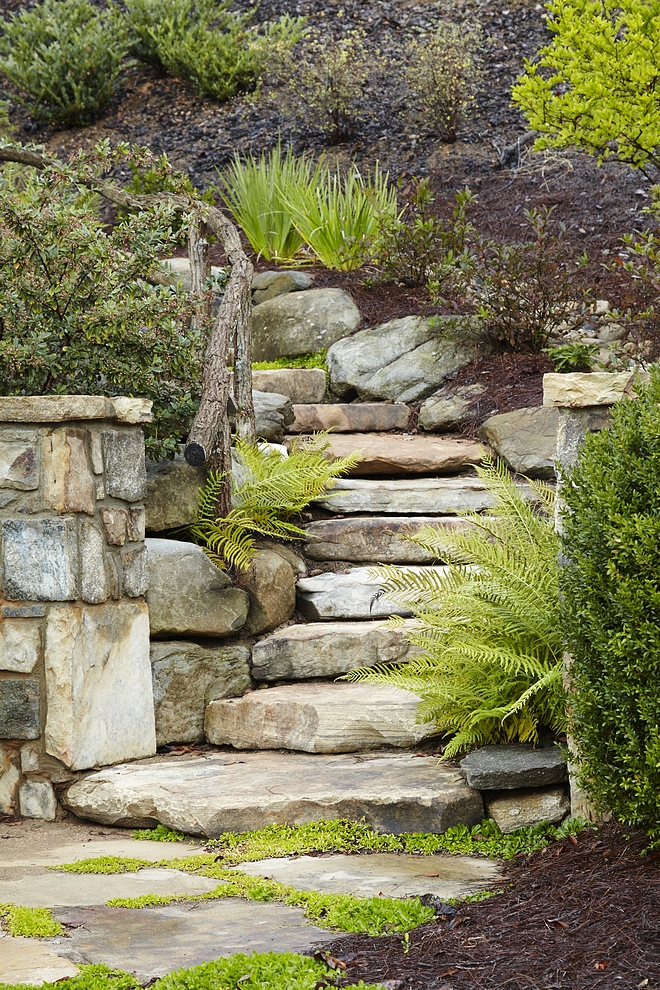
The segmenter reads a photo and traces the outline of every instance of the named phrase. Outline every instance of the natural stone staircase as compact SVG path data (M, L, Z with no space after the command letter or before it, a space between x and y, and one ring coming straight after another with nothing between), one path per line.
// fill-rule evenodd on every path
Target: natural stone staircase
M375 828L397 832L416 830L441 831L456 823L473 824L483 816L483 797L454 770L441 767L422 745L431 730L416 720L418 697L391 687L335 680L354 668L399 661L414 651L404 635L416 624L409 616L395 629L384 620L392 614L408 615L386 599L372 566L381 562L416 570L428 567L443 573L443 565L405 538L432 524L453 531L471 525L460 513L471 510L488 511L493 500L472 469L483 457L483 447L472 441L385 431L406 429L410 411L403 403L326 404L294 403L295 418L288 431L294 436L330 428L330 454L340 457L359 450L363 458L348 478L338 481L331 496L317 502L303 551L310 567L298 575L296 609L304 619L261 636L251 647L250 674L258 689L236 698L213 693L206 708L205 733L207 741L228 750L185 759L162 758L96 772L70 786L63 801L72 811L100 822L135 826L159 822L195 834L215 835L227 829L255 829L274 822L298 822L337 817L366 818ZM304 397L305 377L288 371L289 389ZM259 384L277 390L278 372L264 372ZM305 371L311 387L318 390L319 382Z

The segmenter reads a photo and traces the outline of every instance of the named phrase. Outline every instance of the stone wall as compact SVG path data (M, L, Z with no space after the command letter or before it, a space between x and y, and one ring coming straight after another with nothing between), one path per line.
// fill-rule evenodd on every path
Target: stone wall
M145 597L149 581L144 540L146 479L142 423L151 421L150 404L147 400L90 396L52 396L44 397L0 397L0 562L2 569L0 601L0 812L54 819L57 808L54 786L76 777L77 771L152 755L156 748L149 642L149 620Z

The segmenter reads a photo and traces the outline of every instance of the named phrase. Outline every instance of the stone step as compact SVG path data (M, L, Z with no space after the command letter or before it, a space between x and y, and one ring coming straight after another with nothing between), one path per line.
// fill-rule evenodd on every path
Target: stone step
M382 621L304 623L286 627L258 641L252 649L252 677L259 682L295 681L317 678L335 678L355 668L402 661L414 649L406 640L406 633L417 626L416 620L406 620L394 630Z
M352 620L387 617L391 615L401 615L409 618L411 613L388 600L382 592L382 585L378 578L372 575L370 567L357 567L342 573L327 572L311 577L299 579L297 587L297 608L307 619L314 622L335 619L347 619ZM433 570L443 572L447 569L440 565ZM415 566L406 568L408 570L420 570Z
M206 707L205 730L207 740L214 745L228 745L241 750L281 749L324 754L368 751L386 746L406 748L416 745L431 733L432 725L417 722L419 699L417 695L394 687L370 684L314 682L280 686L246 693L243 697L213 701Z
M387 517L354 517L317 521L306 526L307 540L304 548L306 556L314 560L329 561L428 564L437 558L407 538L415 536L425 527L431 525L445 529L449 535L465 530L473 525L468 519L457 517L438 518L434 516Z
M358 761L354 756L321 756L281 753L224 753L210 753L185 759L164 757L106 768L71 784L61 799L66 807L80 818L123 827L152 827L159 823L189 834L213 837L227 831L257 830L274 823L301 824L322 819L365 819L377 831L395 833L419 831L440 833L457 824L475 825L484 817L481 793L467 786L458 771L438 765L437 757L408 753L363 755Z
M487 449L484 445L472 441L442 438L425 435L407 435L375 433L354 433L349 435L330 435L328 441L327 456L338 458L360 451L362 459L350 473L351 477L362 477L374 475L407 475L411 474L440 475L452 475L480 464Z
M345 514L361 513L398 515L441 515L486 510L493 507L495 500L482 481L473 476L461 476L453 478L382 480L365 480L339 479L335 484L329 497L317 500L316 504L331 512ZM533 492L528 485L521 483L520 487L527 497L534 498Z
M411 409L403 403L367 403L349 404L345 403L327 404L294 404L295 420L288 427L289 433L306 433L331 430L335 433L350 432L374 432L405 429L408 424Z
M259 391L277 393L288 396L293 404L309 404L322 403L326 393L326 372L320 368L307 369L303 368L280 368L282 369L253 370L252 375L253 388Z

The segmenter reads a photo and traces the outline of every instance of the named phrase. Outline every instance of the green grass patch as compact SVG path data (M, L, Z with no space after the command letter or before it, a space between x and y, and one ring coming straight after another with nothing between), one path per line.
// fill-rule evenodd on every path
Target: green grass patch
M263 990L314 990L319 986L334 986L336 975L323 961L292 953L271 953L238 954L171 973L153 983L151 990L244 990L248 988ZM66 981L67 990L140 990L140 985L135 976L120 970L113 970L103 964L81 966L79 975ZM362 982L345 987L345 990L382 990L379 986ZM32 986L0 983L0 990L34 990ZM61 990L61 983L44 982L41 990Z
M291 357L282 357L272 361L267 361L257 362L252 365L253 370L274 370L292 368L320 368L327 372L327 365L326 361L327 349L322 349L317 352Z
M63 932L63 928L47 908L33 908L7 903L0 903L0 922L9 935L17 937L39 938L56 936Z
M180 842L186 840L187 836L182 832L170 828L160 823L153 829L135 830L132 836L134 840L145 840L163 842Z
M134 873L145 867L162 866L166 864L163 860L156 863L151 861L131 858L107 855L101 857L82 859L72 863L47 867L48 869L79 874L103 874Z

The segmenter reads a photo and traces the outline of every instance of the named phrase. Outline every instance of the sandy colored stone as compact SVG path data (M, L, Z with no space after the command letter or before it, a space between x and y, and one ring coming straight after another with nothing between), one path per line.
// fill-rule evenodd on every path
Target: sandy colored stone
M410 612L387 598L383 592L381 579L368 567L356 567L342 573L328 572L299 579L297 586L297 608L310 622L341 619L353 620L388 617L392 615L410 616ZM401 570L420 571L418 566L405 566ZM440 566L433 569L439 573L443 574L447 568Z
M268 752L235 754L213 753L181 761L159 760L139 765L131 764L107 768L72 784L62 798L64 805L80 817L108 825L147 826L160 822L189 834L215 836L223 832L256 830L275 823L301 824L322 819L364 819L378 831L398 834L411 831L442 832L455 824L476 824L484 817L481 793L468 788L457 771L438 765L437 758L404 754L376 754L356 760L354 756L326 756Z
M0 982L7 984L26 984L37 986L43 983L55 983L78 976L79 968L68 960L59 956L53 947L37 939L14 937L5 935L0 942Z
M16 619L6 619L0 623L0 670L10 671L28 674L34 670L40 655L41 645L41 623L36 619L14 618Z
M487 815L494 820L503 833L509 833L521 828L531 827L542 822L555 823L559 822L570 813L570 800L564 787L551 787L506 791L486 798L485 804Z
M344 683L299 683L250 692L240 698L217 700L206 708L205 733L209 743L251 750L284 749L314 753L340 753L364 751L389 746L405 748L415 745L431 733L432 727L429 723L421 724L417 719L420 698L412 693L388 686Z
M406 633L417 627L413 620L405 620L394 629L384 622L335 622L295 624L279 630L255 643L252 652L252 675L257 681L273 682L287 680L306 680L316 678L335 678L356 668L400 661L416 649L407 642Z
M347 404L326 404L294 405L295 419L288 429L289 433L308 433L321 431L346 432L360 432L401 430L407 426L410 414L410 408L402 403L365 403Z
M192 524L196 515L199 491L206 484L207 476L205 468L194 468L186 463L183 456L179 454L172 460L163 460L155 462L147 462L146 530L150 532L160 532Z
M101 507L100 514L108 544L118 546L123 546L126 539L126 531L128 519L128 510L121 508L113 506L110 507Z
M142 431L137 429L124 429L122 430L103 430L102 435L103 450L105 469L105 490L107 495L129 502L140 502L146 498L146 475L144 445L144 437Z
M237 579L238 586L248 593L250 600L250 606L244 630L252 635L256 635L272 630L290 618L295 609L296 593L294 572L289 564L277 553L269 549L261 549L256 554L246 571L239 572Z
M155 642L151 644L151 659L156 725L156 738L158 747L170 743L198 743L204 741L204 718L206 705L220 698L239 696L252 687L249 664L250 652L245 646L205 647L189 642L176 641L172 642Z
M147 595L151 633L155 637L205 636L220 637L231 635L239 631L245 623L249 606L249 597L245 591L231 586L229 576L212 564L200 546L180 541L149 538L145 541L148 550L149 588Z
M126 528L128 540L132 542L139 542L144 540L146 525L146 514L144 506L133 506L128 509Z
M522 408L489 417L481 426L479 434L514 473L534 478L551 479L555 478L555 466L557 451L558 409L543 406Z
M603 405L611 405L625 398L633 398L633 386L634 372L627 371L618 373L599 372L562 374L556 373L545 374L543 380L543 406L551 406L576 408Z
M109 400L101 396L63 395L53 395L49 396L0 396L0 422L9 423L43 423L82 420L101 420L114 417L114 408Z
M402 515L460 514L469 511L482 511L493 507L495 500L482 481L475 476L462 476L449 478L433 478L382 480L339 479L332 487L332 493L328 498L316 500L316 504L331 512L345 514L360 513ZM521 490L531 496L529 486L521 485Z
M309 558L322 561L334 561L423 564L432 563L436 558L427 551L409 539L430 525L446 530L449 538L456 532L461 532L472 525L469 520L459 517L439 518L435 516L396 517L392 516L381 517L375 516L322 520L306 525L307 541L303 550Z
M44 437L43 446L44 474L44 488L46 504L58 512L82 512L94 516L96 508L96 499L95 486L87 458L87 431L68 429L57 429Z
M146 424L151 422L153 418L152 413L152 408L153 404L152 400L141 398L125 397L113 397L109 400L114 410L114 419L118 422L132 425L139 424Z
M255 361L269 361L284 357L316 352L329 346L352 332L360 323L360 314L352 299L344 290L337 288L322 288L281 295L262 303L253 310L253 352Z
M23 817L54 821L57 813L57 802L54 790L51 782L47 780L27 780L19 785L19 807L20 813Z
M253 388L258 391L279 393L289 397L293 404L323 403L326 393L326 386L327 378L325 370L321 368L283 368L281 369L253 370L252 375Z
M35 490L39 484L39 447L37 434L33 431L10 429L0 429L0 488L7 488L24 491Z
M0 814L13 814L17 808L18 794L18 784L20 777L16 753L13 747L0 743Z
M346 435L329 435L327 457L338 458L358 452L363 458L349 474L355 478L373 475L438 474L455 474L481 462L485 451L483 445L471 441L448 439L425 435L352 434Z
M331 392L339 398L356 396L365 401L415 402L437 391L447 377L474 359L474 347L457 341L446 331L447 322L451 323L452 317L434 318L434 323L419 316L410 316L392 320L378 327L362 330L337 342L328 350L327 361L331 384Z
M49 610L46 629L45 663L47 706L45 737L47 752L75 771L150 756L156 751L151 669L149 658L149 618L146 604L123 601L101 605L54 607Z

